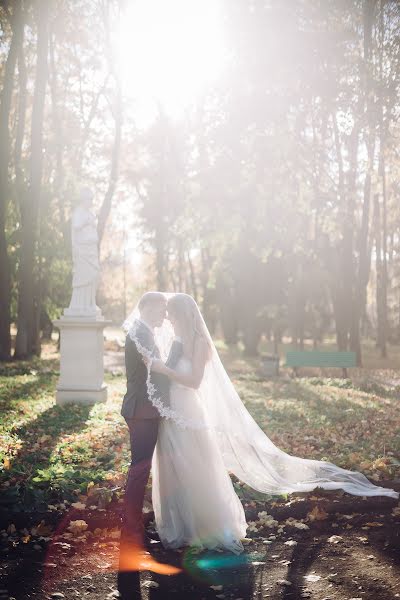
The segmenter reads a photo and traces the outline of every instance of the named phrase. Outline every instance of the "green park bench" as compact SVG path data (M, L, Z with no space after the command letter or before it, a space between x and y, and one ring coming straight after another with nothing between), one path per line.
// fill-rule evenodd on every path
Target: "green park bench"
M303 367L314 367L325 368L327 367L342 368L343 372L343 377L347 377L347 368L356 367L356 352L338 351L334 352L330 351L288 351L286 354L286 366L293 368L296 376L297 376L298 368Z

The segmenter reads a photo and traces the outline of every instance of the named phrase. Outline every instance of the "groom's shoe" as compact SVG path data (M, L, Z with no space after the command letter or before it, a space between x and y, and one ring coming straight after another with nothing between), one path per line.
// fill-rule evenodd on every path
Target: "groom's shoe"
M156 531L152 529L146 529L144 533L145 533L145 539L146 537L149 541L153 541L160 542L160 539Z
M161 563L156 560L150 553L145 550L144 546L136 544L131 541L124 540L120 545L119 570L120 573L125 573L139 571L152 571L164 575L174 575L180 573L181 569L172 565Z
M120 549L119 568L119 572L127 572L147 570L153 561L150 553L142 546L135 546L129 545Z
M153 552L161 547L161 543L159 539L154 539L156 538L151 537L146 534L144 538L144 546L147 551L152 552Z

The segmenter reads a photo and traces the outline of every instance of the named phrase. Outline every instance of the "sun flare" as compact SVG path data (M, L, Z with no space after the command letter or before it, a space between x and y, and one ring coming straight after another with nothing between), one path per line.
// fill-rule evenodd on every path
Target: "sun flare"
M220 3L214 0L168 0L137 0L128 4L122 18L118 38L120 71L125 95L135 99L137 106L141 107L142 119L149 119L152 112L156 111L159 104L167 113L178 116L183 112L186 106L200 95L205 86L215 80L223 67L226 57L220 13Z

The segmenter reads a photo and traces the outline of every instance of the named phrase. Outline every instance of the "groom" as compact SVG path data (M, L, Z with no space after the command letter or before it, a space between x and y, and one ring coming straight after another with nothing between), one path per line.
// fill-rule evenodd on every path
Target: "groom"
M124 397L121 412L127 423L129 429L132 460L129 470L125 494L123 525L122 533L124 540L136 546L143 548L147 541L142 518L143 505L146 485L149 477L152 459L157 439L160 415L149 399L146 386L147 369L142 357L135 343L128 333L125 346L125 360L127 380L127 391ZM140 317L135 324L135 337L141 346L150 351L155 358L160 358L160 353L154 338L154 328L161 326L166 316L167 301L164 295L158 292L148 292L142 296L138 306ZM151 377L151 381L156 389L156 397L161 396L163 403L169 404L169 380L165 375L154 373ZM182 344L175 341L172 346L167 362L169 367L174 368L182 353Z

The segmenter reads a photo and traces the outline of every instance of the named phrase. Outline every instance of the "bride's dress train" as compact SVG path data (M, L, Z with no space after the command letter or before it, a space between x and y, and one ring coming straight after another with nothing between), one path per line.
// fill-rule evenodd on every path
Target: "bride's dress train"
M216 438L216 433L206 429L200 430L193 430L182 428L171 419L161 419L157 443L152 466L152 498L157 530L164 547L175 549L184 546L194 546L204 549L224 548L238 554L244 550L240 539L245 537L247 525L242 504L235 492L220 451ZM195 390L173 383L170 392L171 407L191 418L195 417L204 423L206 419L200 397ZM190 368L190 362L183 357L177 367L180 371Z

